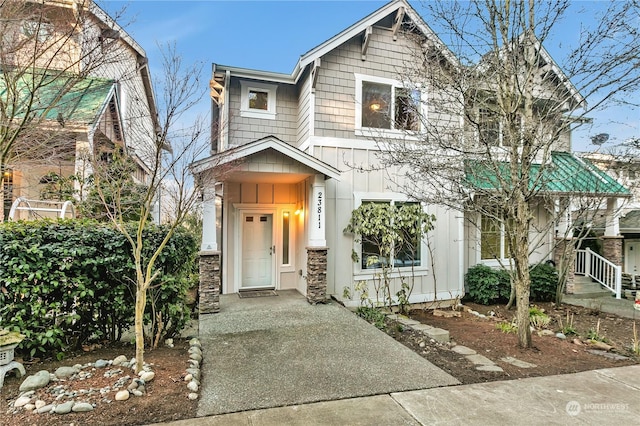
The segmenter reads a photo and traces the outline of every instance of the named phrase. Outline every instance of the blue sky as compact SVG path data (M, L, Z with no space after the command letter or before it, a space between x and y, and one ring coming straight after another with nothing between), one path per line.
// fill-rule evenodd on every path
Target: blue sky
M207 82L210 76L211 63L286 73L291 72L300 55L326 40L382 6L386 1L357 0L345 1L326 0L322 1L235 1L207 0L193 1L168 0L106 1L97 1L112 16L125 8L124 18L119 21L146 51L150 59L152 75L160 73L157 43L175 42L178 51L186 62L200 62L204 64L203 91L208 94ZM640 111L616 108L594 116L594 125L582 129L574 134L574 150L595 149L588 138L598 133L608 133L612 136L608 145L622 142L631 137L640 137ZM565 47L576 41L580 26L593 26L606 3L601 1L574 1L569 19L565 20L545 46L554 58L560 62ZM206 112L210 106L206 96L200 109ZM411 2L418 12L424 12L420 2Z

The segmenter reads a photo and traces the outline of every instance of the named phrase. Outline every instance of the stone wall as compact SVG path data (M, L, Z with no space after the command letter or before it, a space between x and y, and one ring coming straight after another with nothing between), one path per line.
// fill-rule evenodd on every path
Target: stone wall
M199 314L216 313L220 310L219 304L221 282L220 275L220 252L214 251L200 251L199 272Z
M623 257L623 253L622 249L623 245L623 236L602 236L602 254L605 258L613 263L618 266L622 266Z
M566 273L565 293L572 294L575 292L575 250L571 250L572 255L563 260L567 264L568 269ZM571 239L557 238L554 253L554 260L555 264L558 269L562 266L562 261L566 251L570 249L566 248L568 244L574 244L574 241Z
M307 299L310 304L326 303L327 279L327 253L328 249L325 247L318 248L312 247L307 247L307 287Z

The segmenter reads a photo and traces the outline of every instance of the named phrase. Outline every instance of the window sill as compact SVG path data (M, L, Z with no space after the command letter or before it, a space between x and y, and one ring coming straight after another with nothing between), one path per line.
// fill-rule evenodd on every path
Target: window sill
M395 268L389 273L390 278L398 278L405 277L409 274L412 274L416 276L423 276L429 274L429 269L426 267L417 267L412 270L410 267L404 267L400 268ZM366 270L359 270L354 273L354 280L372 280L378 274L382 274L382 269L370 269Z
M240 113L240 117L262 119L275 120L276 118L276 113L272 112L265 111L251 110L242 110L241 108Z
M358 136L370 137L371 138L380 137L398 139L402 139L414 141L418 141L420 139L418 134L414 132L395 130L384 129L370 128L355 128L355 135Z

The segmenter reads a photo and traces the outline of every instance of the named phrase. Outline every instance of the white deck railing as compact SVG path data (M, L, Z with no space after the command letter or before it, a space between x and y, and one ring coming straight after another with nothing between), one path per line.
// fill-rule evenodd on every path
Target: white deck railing
M577 250L575 261L575 273L586 276L591 278L614 293L617 299L621 299L622 279L622 267L618 266L587 248L584 250Z

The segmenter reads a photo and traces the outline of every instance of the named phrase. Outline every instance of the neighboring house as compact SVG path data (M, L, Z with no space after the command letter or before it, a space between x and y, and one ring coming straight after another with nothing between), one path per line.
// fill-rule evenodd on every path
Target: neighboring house
M114 150L120 150L133 158L139 167L133 179L145 183L153 157L148 154L155 147L155 136L158 128L156 108L145 51L110 17L91 0L61 0L40 2L24 0L12 2L3 10L2 45L0 60L0 99L3 103L4 120L20 124L28 113L30 120L14 146L3 171L4 218L8 216L12 204L17 199L40 200L43 196L52 199L82 198L85 180L91 175L89 156L95 159L108 161ZM30 213L26 210L14 211L14 219L26 218ZM20 207L38 204L33 202L23 202ZM50 216L44 209L37 215Z
M589 152L579 153L580 157L589 161L599 168L607 173L619 183L630 189L631 197L619 206L616 213L619 219L619 232L623 240L623 254L622 269L624 273L632 275L640 275L640 159L637 154L637 149L626 146L621 146L622 152L617 153ZM605 212L601 210L595 213L595 217L590 225L596 238L601 238L605 228Z
M296 289L315 304L331 295L354 307L359 303L354 283L368 281L370 298L375 299L376 266L352 261L352 252L365 259L367 248L343 232L354 209L367 201L397 204L414 202L396 188L385 170L366 170L378 164L379 144L371 137L403 138L406 130L421 132L420 123L404 105L419 97L434 95L406 89L403 81L399 81L399 70L422 46L416 37L406 37L411 32L441 48L444 58L452 58L447 49L405 0L393 1L301 56L291 75L214 64L211 85L213 127L211 156L192 165L195 174L220 170L217 184L204 187L204 219L201 259L200 312L215 312L218 308L218 295L260 289ZM408 267L394 258L392 294L400 290L402 277L415 283L410 303L455 299L464 295L464 276L468 267L483 262L496 265L496 257L505 258L503 224L486 222L472 229L468 221L481 221L480 217L465 218L461 213L436 205L425 205L424 210L436 216L435 228L421 245L410 250L419 254ZM604 177L571 155L570 131L565 133L558 143L552 160L558 164L554 176L561 180L547 189L559 197L596 188ZM553 258L555 235L552 231L538 238L544 242L532 257L532 263ZM540 205L539 221L553 220L553 212ZM390 106L388 116L378 113L383 97ZM614 198L624 188L610 187ZM567 174L579 177L567 184ZM344 297L346 288L353 298ZM583 101L576 93L576 102Z

